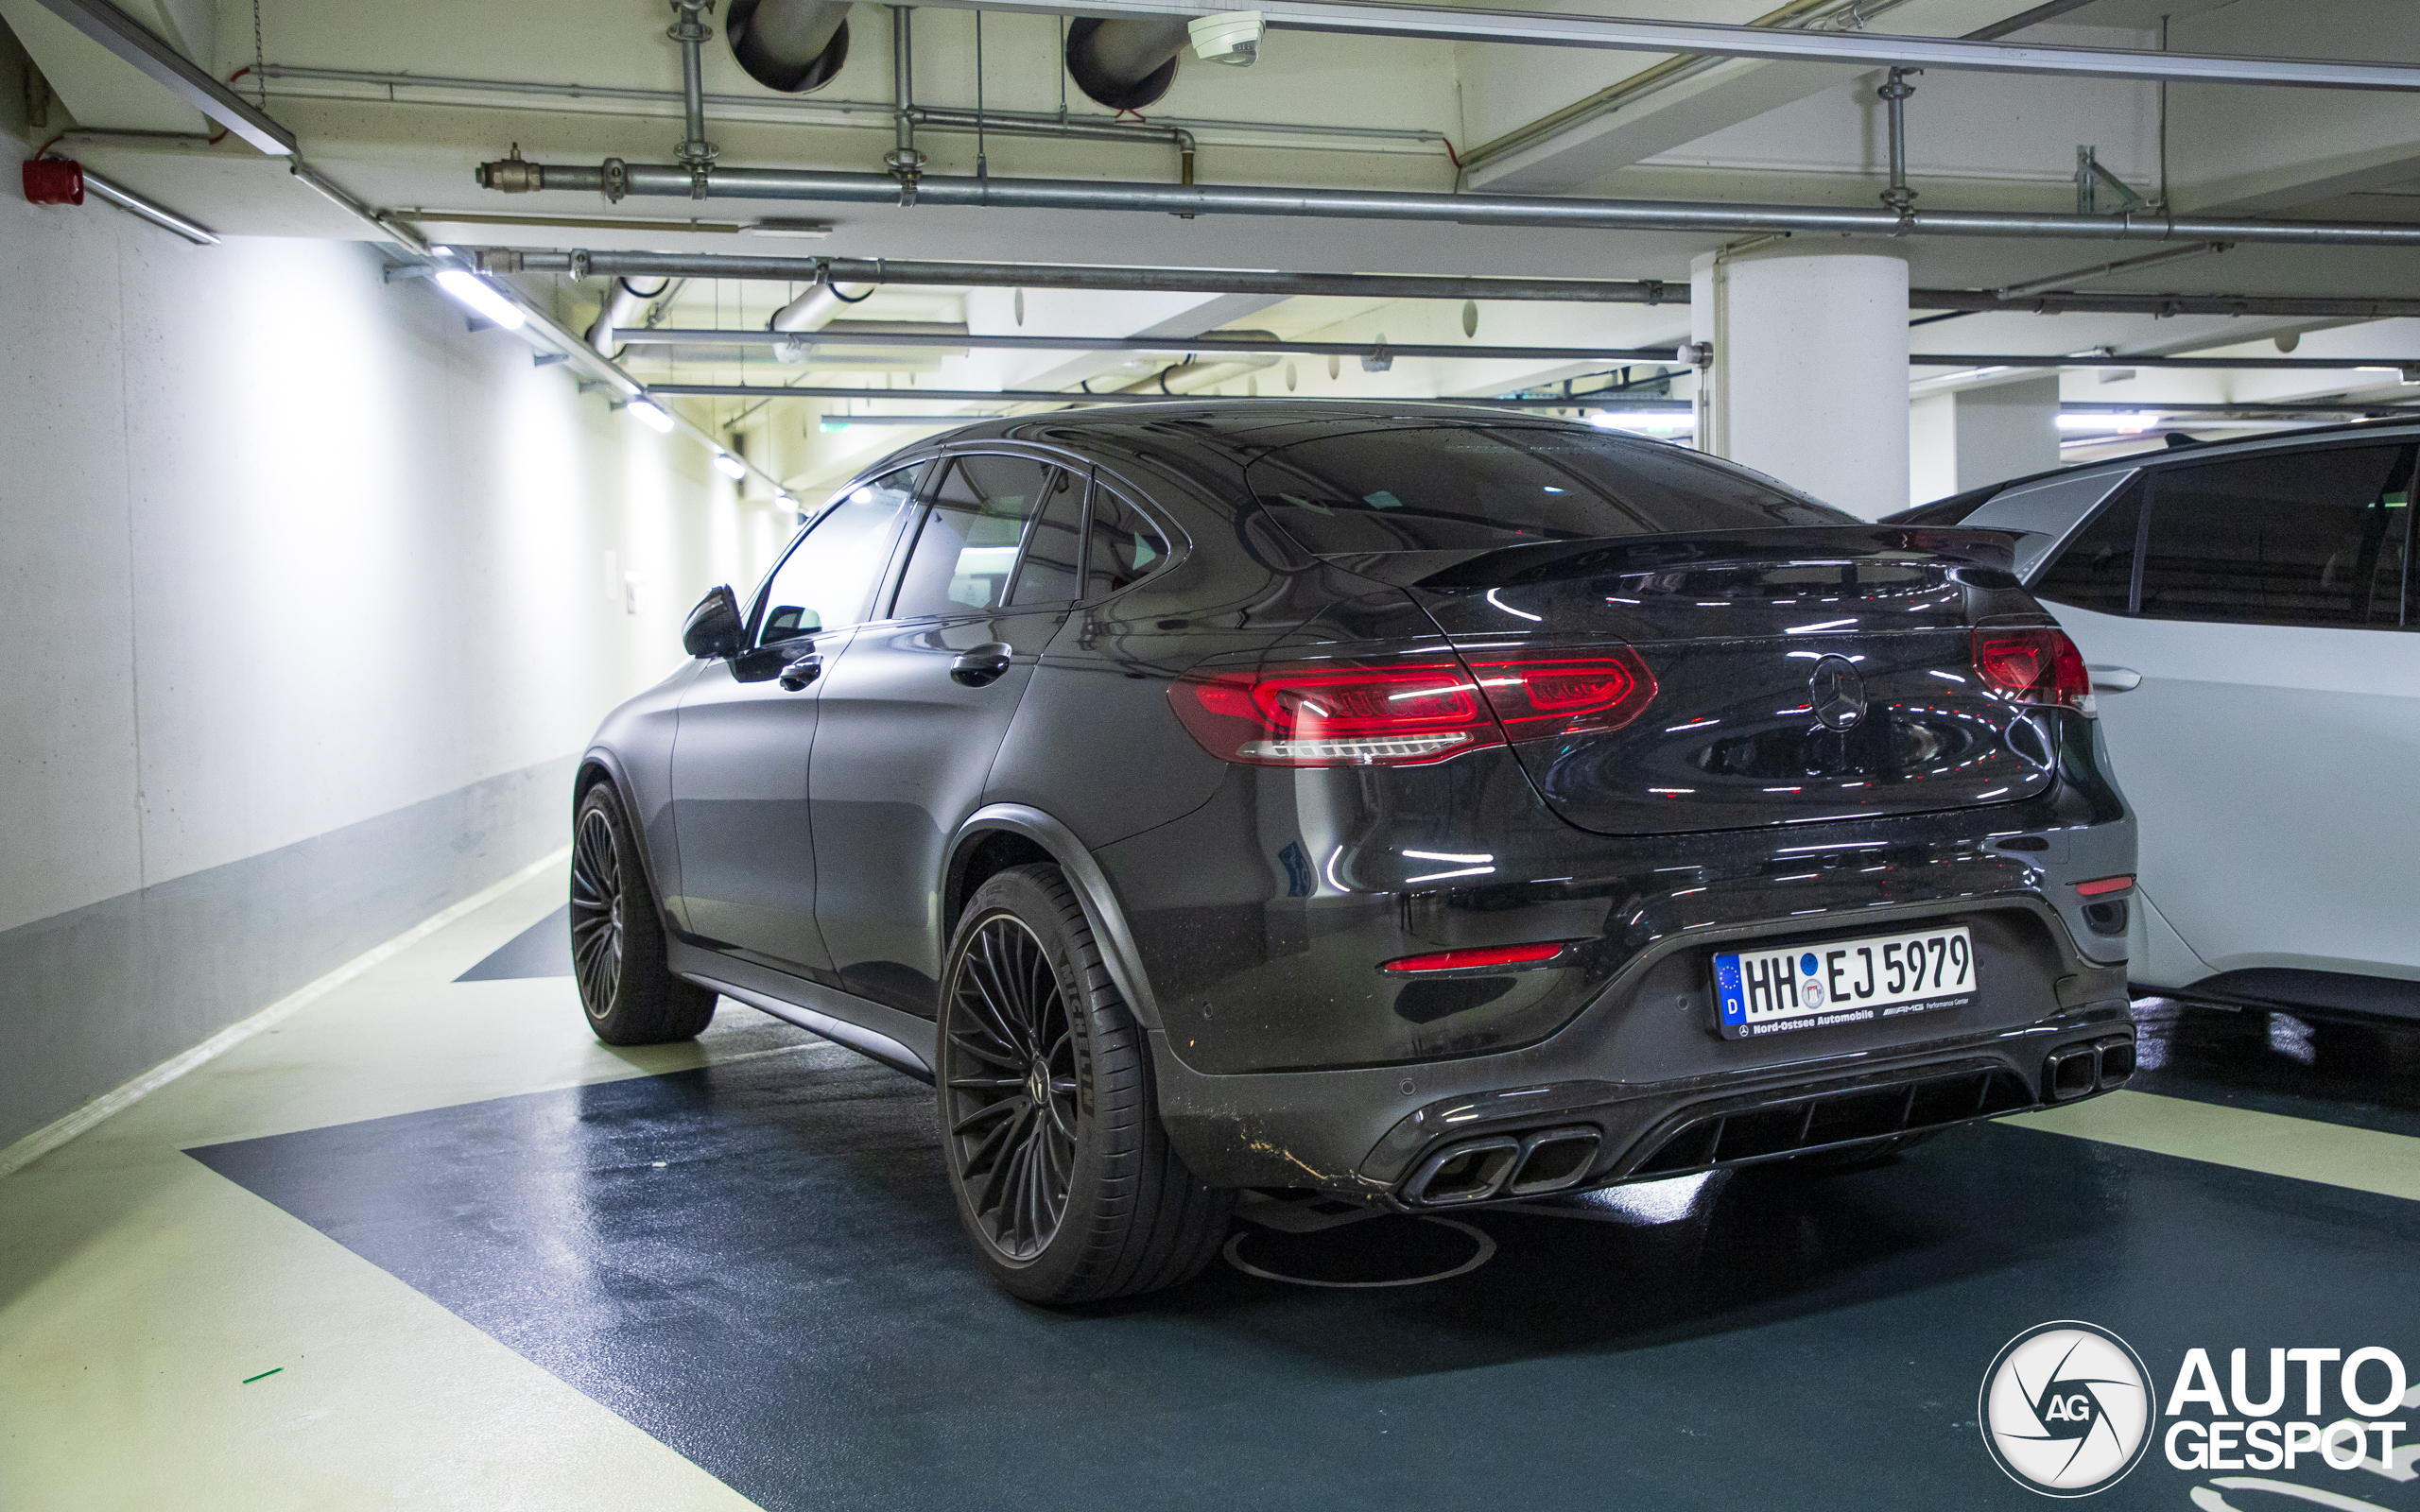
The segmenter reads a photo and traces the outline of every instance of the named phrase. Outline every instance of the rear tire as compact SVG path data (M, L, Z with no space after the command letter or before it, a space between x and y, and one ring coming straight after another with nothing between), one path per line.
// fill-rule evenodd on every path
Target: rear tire
M587 791L576 811L569 908L575 977L583 1009L596 1038L611 1045L639 1045L689 1040L704 1030L715 1013L717 994L674 976L666 963L666 937L633 833L613 783L599 781Z
M1173 1151L1158 1117L1146 1040L1107 972L1080 906L1057 867L1030 864L994 874L969 900L947 956L937 1037L936 1096L944 1157L959 1217L995 1281L1020 1299L1051 1305L1089 1302L1157 1290L1190 1280L1215 1259L1226 1231L1235 1194L1201 1184Z

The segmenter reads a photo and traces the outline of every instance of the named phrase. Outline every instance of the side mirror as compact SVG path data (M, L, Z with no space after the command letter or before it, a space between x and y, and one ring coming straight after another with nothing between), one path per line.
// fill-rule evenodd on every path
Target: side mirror
M695 659L727 658L738 654L745 637L745 627L732 588L719 584L705 594L689 613L683 632L683 647Z

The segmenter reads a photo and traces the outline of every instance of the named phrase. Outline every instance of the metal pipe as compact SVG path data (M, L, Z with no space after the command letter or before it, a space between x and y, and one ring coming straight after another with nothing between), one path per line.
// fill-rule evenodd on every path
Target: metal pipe
M914 96L912 72L912 7L898 5L892 8L892 21L895 147L884 159L903 204L913 204L924 160L915 146Z
M2160 251L2012 284L1992 291L1998 299L2006 301L2039 292L2062 290L2076 283L2090 281L2149 266L2191 259L2230 250L2231 243L2214 242Z
M1033 403L1062 404L1171 403L1167 397L1155 393L1000 389L996 390L677 384L648 385L649 396L755 399L879 399L886 402L915 400L948 403ZM1591 395L1539 398L1421 398L1417 396L1385 396L1405 403L1443 404L1524 410L1592 407ZM1270 396L1256 400L1228 400L1232 403L1283 403L1290 400ZM1620 408L1643 408L1651 406L1624 402Z
M676 160L686 178L684 191L690 198L703 199L707 193L707 178L715 165L716 148L705 137L702 77L702 44L714 35L701 17L714 0L670 0L678 20L666 35L678 43L682 53L683 108L686 137L676 150Z
M1164 292L1191 292L1417 299L1686 304L1689 291L1685 282L1547 279L1073 266L846 258L815 258L586 249L573 250L484 248L472 249L483 267L492 272L567 272L584 276L673 276L805 283L823 277L862 284Z
M2229 370L2371 370L2420 376L2420 360L2406 358L2377 358L2209 357L2107 352L2078 355L1910 353L1910 366L1962 369L2118 369L2153 368Z
M600 276L673 276L804 283L826 275L858 284L1377 298L1686 305L1691 292L1683 282L1298 272L1226 269L1108 267L1011 264L485 248L473 250L490 271L577 272ZM1967 313L2198 315L2363 319L2420 317L2420 297L2059 293L2006 300L1995 291L1917 288L1910 290L1910 308Z
M910 188L886 175L818 170L723 168L714 174L710 191L720 198L847 203L922 202L945 206L1137 212L1172 215L1246 215L1421 221L1598 230L1690 231L1726 234L1915 234L2110 240L2220 240L2292 245L2420 246L2420 225L2363 222L2289 222L2130 213L2104 216L1988 211L1910 211L1905 217L1882 208L1739 204L1227 185L1164 185L1119 181L919 176ZM679 166L631 163L622 167L625 193L652 196L690 195L693 176ZM527 164L529 187L603 192L607 171L601 167Z
M80 167L80 175L84 187L99 198L198 245L206 246L220 245L221 238L206 227L143 196L125 188L86 167Z
M380 103L407 103L395 97L398 92L434 91L681 105L682 92L624 86L552 82L314 67L268 63L260 72L272 79L361 84L385 92L379 95L332 94L320 97ZM1078 115L988 109L983 112L987 125L1006 120L1105 128L1148 140L1160 131L1177 129L1245 135L1360 139L1441 144L1448 140L1446 133L1422 129L1160 116L1147 125L1120 123L1112 115ZM717 109L773 108L803 118L820 114L893 116L897 107L892 102L838 99L786 100L750 95L706 93L703 103ZM972 119L974 112L918 106L921 123L933 124L944 112Z
M1254 0L1269 29L1735 58L1823 62L1860 67L1901 66L2002 74L2407 92L2420 92L2420 64L2183 53L1895 35L1856 29L1822 30L1638 19L1587 14L1326 0ZM1190 16L1199 13L1203 0L1085 0L1082 9L1093 16ZM1060 14L1068 0L980 0L980 9Z
M1910 217L1917 194L1908 185L1905 103L1914 91L1906 78L1923 70L1893 67L1890 72L1888 81L1877 89L1877 95L1886 103L1889 162L1889 185L1880 195L1881 203L1904 223Z
M951 349L1088 352L1227 352L1357 357L1374 355L1556 362L1679 362L1675 347L1540 347L1397 343L1353 343L1288 340L1272 336L1220 335L1095 337L972 334L958 329L937 332L832 330L777 324L768 331L682 328L657 328L628 335L628 345L930 347Z

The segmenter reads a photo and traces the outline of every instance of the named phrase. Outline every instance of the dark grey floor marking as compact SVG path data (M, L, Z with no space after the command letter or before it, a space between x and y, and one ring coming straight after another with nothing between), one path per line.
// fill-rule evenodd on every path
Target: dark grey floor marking
M201 1148L194 1158L308 1223L581 1390L767 1508L1549 1508L2040 1509L1991 1464L1973 1429L1980 1375L2004 1341L2033 1323L2076 1316L2115 1329L2162 1372L2187 1349L2386 1344L2420 1361L2408 1289L2420 1204L1996 1125L1955 1129L1893 1165L1820 1179L1751 1172L1705 1182L1694 1200L1590 1208L1596 1221L1506 1210L1461 1214L1497 1243L1489 1264L1446 1281L1392 1290L1308 1289L1218 1267L1177 1292L1064 1314L1019 1306L987 1283L958 1228L936 1149L929 1091L884 1069L837 1057L773 1057ZM2179 1510L2201 1479L2154 1457L2093 1507ZM2420 1486L2306 1465L2290 1478L2401 1512L2420 1512Z
M497 949L455 980L458 982L573 976L568 929L568 904L564 904Z

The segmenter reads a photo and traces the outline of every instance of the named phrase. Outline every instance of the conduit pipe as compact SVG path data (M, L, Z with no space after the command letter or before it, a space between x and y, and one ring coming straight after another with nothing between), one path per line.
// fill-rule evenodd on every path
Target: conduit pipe
M482 248L473 252L490 272L567 272L579 276L675 276L801 283L827 277L880 284L1266 294L1285 297L1320 295L1400 299L1500 300L1658 304L1688 302L1686 282L1583 280L1135 267L620 251Z
M1150 392L1002 389L874 388L839 387L659 384L647 387L649 396L752 399L830 399L970 403L1005 403L1063 404L1167 403L1169 398L1156 391L1155 379L1146 379L1153 387ZM1603 407L1610 402L1602 395L1581 395L1547 398L1422 398L1415 396L1387 396L1400 403L1438 404L1519 410ZM1617 407L1640 407L1623 400ZM1276 395L1256 402L1278 403Z
M802 283L831 276L873 284L1036 288L1596 303L1687 304L1690 291L1685 282L1297 272L1240 269L1098 267L1043 265L484 248L470 252L490 272L569 272L579 276L673 276ZM2420 299L2363 296L2206 295L2061 292L2013 298L2019 291L1910 289L1910 308L1968 313L2211 315L2364 319L2420 317Z
M1682 357L1674 347L1543 347L1400 343L1352 343L1286 340L1266 333L1233 332L1191 336L1098 337L973 334L955 328L938 331L829 331L777 325L767 331L659 327L627 334L624 344L677 346L797 346L931 347L953 351L992 350L1334 355L1340 357L1415 357L1545 362L1680 362ZM2131 365L2135 359L2111 359L2111 366ZM812 291L790 308L816 298Z
M1227 185L1169 185L1098 180L917 176L911 188L890 175L821 170L717 168L702 187L709 198L843 203L923 203L956 207L1134 212L1180 215L1233 215L1414 221L1595 230L1682 231L1731 235L1795 233L1974 236L2121 241L2207 240L2309 246L2420 247L2420 224L2264 221L2134 212L2103 216L1983 211L1912 211L1903 216L1885 208L1741 204ZM508 162L480 164L475 181L501 189L516 181L529 189L604 192L611 172L628 196L691 196L694 177L685 166L610 163L596 167Z
M727 11L726 33L735 59L754 80L777 92L795 94L818 90L838 75L847 59L849 5L843 0L734 0Z

